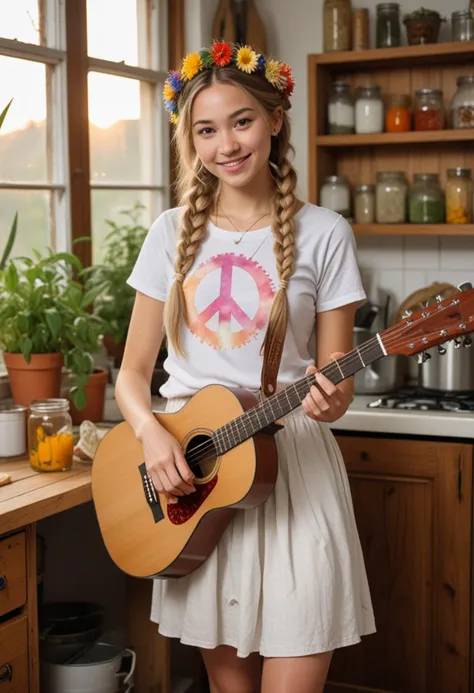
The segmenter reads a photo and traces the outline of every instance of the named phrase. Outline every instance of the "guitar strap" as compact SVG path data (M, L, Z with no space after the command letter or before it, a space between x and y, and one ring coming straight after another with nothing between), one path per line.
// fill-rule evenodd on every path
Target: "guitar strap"
M263 357L263 363L261 377L261 389L265 397L271 396L276 392L277 382L277 378L283 350L285 335L283 337L274 341L273 349L269 349L267 344L265 345Z

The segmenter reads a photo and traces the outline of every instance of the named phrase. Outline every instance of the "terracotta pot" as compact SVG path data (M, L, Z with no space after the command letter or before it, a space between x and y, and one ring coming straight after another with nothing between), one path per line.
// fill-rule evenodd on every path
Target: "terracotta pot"
M114 358L114 364L115 368L119 368L121 364L123 357L125 346L125 342L121 342L117 344L114 339L111 335L103 335L103 343L106 349L109 356Z
M4 353L4 359L7 370L14 403L20 405L28 406L34 400L40 399L59 398L60 394L63 357L61 353L32 354L29 365L25 360L22 354L10 353Z
M70 411L73 423L77 425L86 420L96 423L103 420L104 412L106 386L108 381L108 371L103 368L95 368L85 389L87 400L86 406L82 410L77 410L71 400L70 405Z

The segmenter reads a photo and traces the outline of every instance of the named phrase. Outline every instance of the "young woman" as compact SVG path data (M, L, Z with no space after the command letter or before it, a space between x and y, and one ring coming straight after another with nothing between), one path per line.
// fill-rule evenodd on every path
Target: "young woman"
M171 73L164 87L165 104L176 127L181 207L164 212L151 227L129 282L138 291L115 395L122 411L143 446L146 466L157 490L171 502L194 491L193 475L176 440L158 424L151 411L150 378L165 329L168 344L167 381L161 389L169 411L176 411L199 389L213 382L260 392L263 350L285 338L277 385L281 389L351 349L354 311L365 297L356 263L352 231L346 221L334 212L299 201L296 196L296 173L290 161L289 99L294 85L288 65L266 59L250 48L215 42L210 48L185 57L180 73ZM328 424L345 414L352 397L353 383L348 379L336 387L321 374L300 407L283 419L284 428L276 434L280 468L275 488L267 502L253 510L239 511L206 563L186 578L155 581L151 616L163 634L201 648L213 693L318 693L323 690L333 650L359 642L361 636L374 631L373 613L344 464Z

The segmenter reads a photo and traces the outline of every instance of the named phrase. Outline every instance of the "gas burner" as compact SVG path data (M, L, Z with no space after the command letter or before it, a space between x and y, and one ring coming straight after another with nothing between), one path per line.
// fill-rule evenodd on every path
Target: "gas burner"
M370 408L395 409L410 410L455 412L467 411L474 412L474 393L461 393L457 395L452 393L434 392L421 389L402 389L395 392L382 396L375 400L371 401L366 405Z

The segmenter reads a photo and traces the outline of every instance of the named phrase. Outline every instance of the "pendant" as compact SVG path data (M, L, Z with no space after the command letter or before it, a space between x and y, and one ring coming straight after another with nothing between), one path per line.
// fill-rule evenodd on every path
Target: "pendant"
M234 244L237 245L240 243L241 239L237 239L236 241L234 238Z

